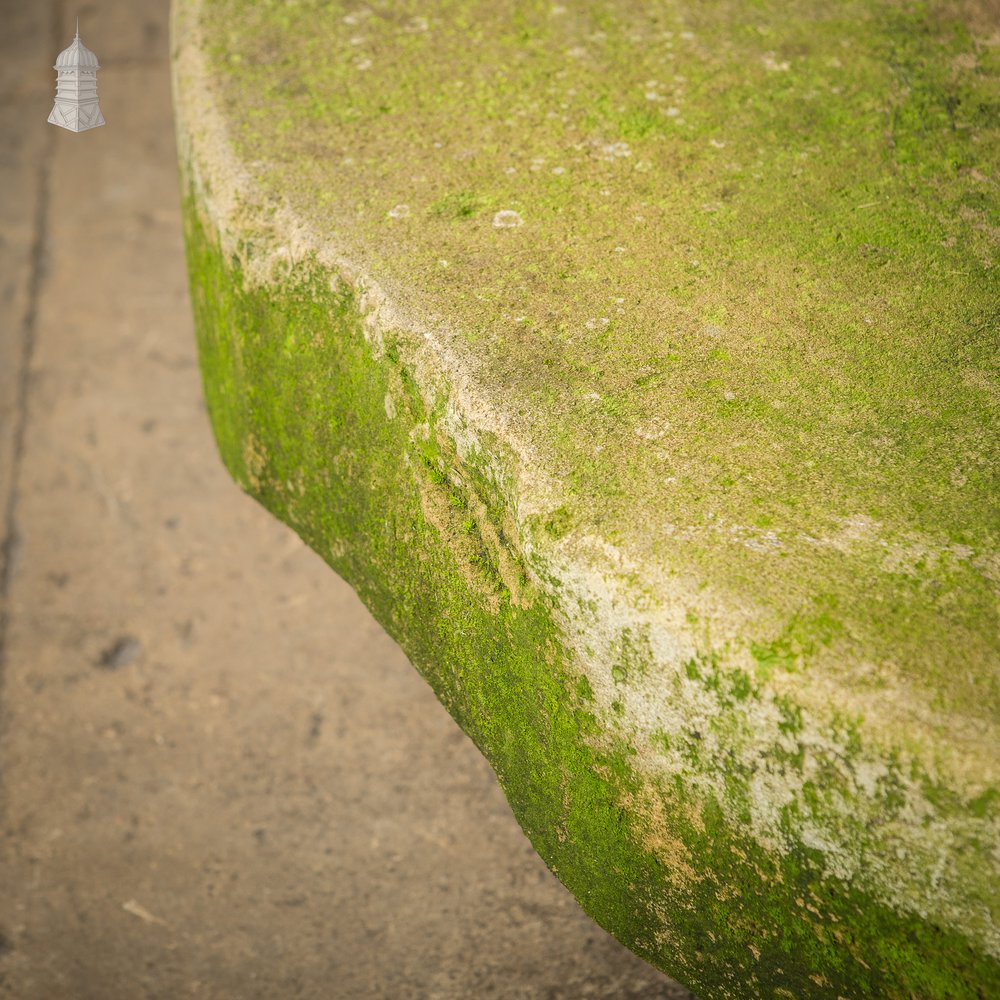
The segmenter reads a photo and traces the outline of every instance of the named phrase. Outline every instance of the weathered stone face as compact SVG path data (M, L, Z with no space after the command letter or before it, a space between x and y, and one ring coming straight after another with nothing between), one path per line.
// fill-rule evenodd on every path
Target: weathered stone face
M174 6L174 77L191 276L209 411L230 472L354 585L494 766L516 814L544 859L601 925L704 997L977 997L1000 994L1000 660L996 402L1000 30L985 4L821 3L628 4L342 4L181 0Z

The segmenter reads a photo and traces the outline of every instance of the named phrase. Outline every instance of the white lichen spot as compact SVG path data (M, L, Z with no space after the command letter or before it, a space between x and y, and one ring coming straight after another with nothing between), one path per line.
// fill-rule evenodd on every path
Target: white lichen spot
M661 439L666 433L670 426L669 421L657 419L653 419L637 425L634 429L634 433L639 437L645 440L652 441Z
M525 322L527 318L527 317L522 315L515 318L515 322L519 324Z
M410 209L408 205L404 204L397 204L387 212L388 217L396 219L408 217L410 214Z
M623 254L627 252L627 248L623 246L617 246L613 249L615 253Z
M365 44L367 40L367 36L356 35L349 38L349 44L352 46L359 46Z
M681 38L688 41L693 40L695 36L692 32L688 31L684 31L679 34Z
M736 394L732 390L727 390L722 394L726 400L733 400L736 398Z
M448 261L444 259L440 259L438 263L443 268L448 268L450 265Z
M709 140L709 145L716 149L720 149L725 148L726 144L725 142L713 138Z
M561 16L567 12L567 8L562 5L555 5L550 8L550 15L555 16Z
M523 224L523 220L519 213L513 210L507 209L496 212L493 218L493 226L497 228L511 228L519 226Z
M759 538L751 537L744 540L743 544L748 548L759 551L766 551L769 549L781 548L782 544L774 531L767 531Z
M631 156L631 150L627 143L623 141L618 141L605 144L601 147L602 159L611 160L618 158L623 158Z
M610 195L610 191L607 189L601 189L599 193L603 196L607 197L608 196Z
M363 58L354 63L354 67L359 71L365 71L371 68L373 64L371 59L367 58Z
M790 70L790 63L787 61L777 61L773 53L767 53L762 58L762 62L766 70L770 72L781 72Z
M566 168L562 166L553 167L551 172L556 175L561 175L566 172Z
M576 46L566 51L567 55L572 58L581 58L585 57L587 53L586 49L580 46Z
M532 171L536 172L541 170L545 162L545 157L536 157L532 159L531 164L529 168Z
M677 118L680 114L680 109L675 106L671 106L665 109L664 109L663 113L668 117L672 117Z
M655 91L649 90L651 91L646 91L645 96L646 100L656 102L662 101L665 99L662 95Z

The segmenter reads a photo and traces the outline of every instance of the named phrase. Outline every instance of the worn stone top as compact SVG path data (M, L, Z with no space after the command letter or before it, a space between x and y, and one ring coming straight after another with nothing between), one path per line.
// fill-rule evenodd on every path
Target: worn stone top
M1000 783L1000 584L997 401L1000 114L1000 31L985 2L821 2L817 0L699 3L402 2L187 0L195 53L178 55L178 77L199 83L185 90L182 149L218 218L226 215L247 280L272 284L313 256L365 292L375 349L389 330L420 357L418 382L438 399L461 452L464 433L493 455L492 481L509 514L510 538L559 588L580 606L579 645L607 665L590 676L599 699L651 733L676 711L689 721L712 707L678 697L665 679L697 649L709 648L777 699L750 726L848 744L863 730L866 746L905 747L925 770L894 778L922 802L939 781L990 816ZM965 909L957 888L965 876L948 868L956 894L951 915L989 954L1000 955L1000 936L984 902ZM785 775L753 793L752 824L762 841L780 841L779 784L811 779ZM941 882L914 889L889 872L865 873L884 898L911 909L948 893ZM888 771L856 772L853 787L872 792ZM788 697L806 713L792 723L771 709ZM843 873L856 876L862 863L843 854Z
M811 673L848 674L867 710L907 716L932 703L953 740L977 740L1000 716L997 402L998 48L985 20L965 30L942 16L925 24L902 3L636 4L477 3L352 5L221 0L202 8L217 87L234 117L232 139L262 190L286 197L306 224L375 277L396 303L456 348L477 394L545 477L545 500L559 499L550 527L570 545L595 537L615 547L654 601L667 593L708 591L720 610L712 634L749 640L759 664L789 667L808 656ZM534 484L528 473L515 487L530 509Z

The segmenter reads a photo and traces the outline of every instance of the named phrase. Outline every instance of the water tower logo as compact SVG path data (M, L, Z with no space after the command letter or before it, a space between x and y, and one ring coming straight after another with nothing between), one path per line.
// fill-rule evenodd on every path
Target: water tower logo
M73 43L60 53L53 68L57 70L57 93L54 106L48 118L48 122L75 132L79 132L104 125L105 121L101 112L98 101L96 75L99 65L96 55L82 44L79 34L79 23L77 18L77 32Z

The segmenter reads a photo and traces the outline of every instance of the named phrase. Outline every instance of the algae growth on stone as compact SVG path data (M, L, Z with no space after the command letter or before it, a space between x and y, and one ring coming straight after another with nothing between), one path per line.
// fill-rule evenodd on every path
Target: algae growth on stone
M172 49L189 263L207 402L224 461L241 485L289 524L351 582L493 765L515 813L543 858L602 926L707 999L715 997L978 997L1000 992L1000 816L997 441L1000 34L985 4L727 2L709 4L367 3L183 0L175 3Z

